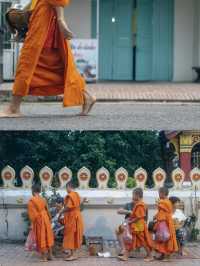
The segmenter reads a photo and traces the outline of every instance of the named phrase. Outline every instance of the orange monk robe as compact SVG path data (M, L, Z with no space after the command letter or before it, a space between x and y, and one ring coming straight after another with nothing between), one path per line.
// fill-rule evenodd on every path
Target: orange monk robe
M57 21L55 10L56 6L63 6L69 4L70 0L42 0L37 1L30 19L29 28L20 56L17 68L15 80L13 88L13 95L19 96L34 95L53 95L64 94L63 104L65 107L70 106L82 105L84 101L83 94L85 87L85 82L77 70L72 53L69 41L65 40L62 33L60 33ZM49 48L49 34L52 35L51 39L52 46ZM46 40L48 44L46 47Z
M134 250L138 248L145 247L146 247L149 249L153 248L152 247L152 241L147 227L146 220L147 208L144 202L142 200L138 202L137 202L134 207L132 213L130 217L130 219L137 219L137 221L136 222L131 224L130 226L133 237L133 240L131 244L127 246L128 250Z
M64 233L63 246L64 250L70 249L71 250L78 249L81 247L83 239L83 221L80 209L81 201L79 194L76 192L70 192L66 197L64 203L65 201L65 206L70 210L66 212L65 211L64 220L64 227L65 225Z
M53 232L51 226L50 218L47 210L47 206L46 202L42 197L38 196L34 196L29 200L28 207L28 214L33 227L33 231L34 231L36 238L37 250L40 252L45 252L54 245L54 237Z
M178 251L178 247L176 237L175 227L173 221L172 217L173 211L172 205L170 201L167 199L163 199L165 200L160 200L158 204L158 211L155 217L157 222L156 222L155 226L155 230L159 223L159 222L166 221L166 223L168 226L170 234L170 238L168 242L164 243L162 243L155 241L155 247L154 245L155 250L163 254L164 254L168 255L177 251Z

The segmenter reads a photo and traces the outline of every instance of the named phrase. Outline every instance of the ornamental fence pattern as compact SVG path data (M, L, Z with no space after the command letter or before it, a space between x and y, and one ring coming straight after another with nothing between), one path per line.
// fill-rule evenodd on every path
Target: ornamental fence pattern
M12 188L16 188L15 183L16 178L16 174L15 169L10 166L6 166L1 172L1 176L3 183L3 188L8 189ZM39 172L39 177L41 184L42 188L46 190L52 188L52 183L54 178L56 178L51 168L45 165ZM77 172L78 186L79 189L90 189L91 172L87 167L83 167ZM26 165L20 172L20 176L22 183L22 189L31 189L33 181L35 174L33 169ZM127 188L127 182L129 177L128 172L125 168L121 167L115 171L115 175L116 189L123 190ZM97 188L103 190L108 188L108 184L110 177L110 173L105 167L101 167L96 173ZM176 169L171 172L171 177L173 184L173 189L179 190L183 189L184 185L185 178L185 174L183 170L179 168ZM167 177L166 173L163 169L159 167L153 171L152 176L153 181L154 185L153 189L158 189L163 186L165 182ZM64 189L67 183L71 181L73 176L72 171L67 167L63 167L58 173L59 184L58 189ZM137 187L144 189L146 188L146 184L148 177L147 171L142 168L138 168L133 175ZM192 189L200 190L200 168L195 168L190 171L189 175L189 179L187 181Z

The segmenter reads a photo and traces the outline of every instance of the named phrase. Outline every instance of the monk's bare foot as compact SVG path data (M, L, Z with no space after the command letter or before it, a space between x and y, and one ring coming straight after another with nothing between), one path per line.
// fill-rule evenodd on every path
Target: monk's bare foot
M73 32L69 29L67 25L63 19L58 19L59 28L62 33L63 33L64 37L64 39L66 39L71 40L74 36Z
M48 262L48 259L46 257L42 257L40 260L40 262Z
M125 255L121 255L123 256L118 256L117 258L122 261L128 261L128 257Z
M7 108L3 111L0 112L0 118L12 118L21 117L23 116L21 112L19 111L15 111L13 110L9 107Z
M81 111L80 116L87 116L92 109L92 108L96 102L96 98L92 96L86 96L85 99L85 101L83 105L82 112Z
M164 259L164 255L162 254L159 256L154 256L154 259L157 260L163 260Z
M55 258L51 255L48 255L47 260L49 261L53 261L54 259Z
M78 257L74 255L71 256L65 259L65 261L73 261L78 259Z
M150 262L154 261L154 258L150 256L146 256L144 259L145 262Z
M170 262L171 260L171 256L169 255L165 255L162 261L165 262Z

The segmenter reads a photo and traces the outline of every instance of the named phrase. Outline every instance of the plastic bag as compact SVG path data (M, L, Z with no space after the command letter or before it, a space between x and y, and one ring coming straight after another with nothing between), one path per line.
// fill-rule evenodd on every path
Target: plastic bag
M25 251L35 251L37 250L36 241L35 235L33 230L31 229L28 235L25 245Z
M128 223L124 223L123 226L124 231L123 232L123 238L126 243L132 243L133 239L133 235L131 234L130 227Z
M168 241L169 241L170 237L170 234L169 229L165 221L160 222L157 226L155 236L155 240L159 242L164 243Z

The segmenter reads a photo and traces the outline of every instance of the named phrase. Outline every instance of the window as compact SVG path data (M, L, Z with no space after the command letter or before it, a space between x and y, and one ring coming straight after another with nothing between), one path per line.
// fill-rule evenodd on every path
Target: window
M192 168L198 167L199 169L200 167L200 143L196 145L195 145L192 151Z

